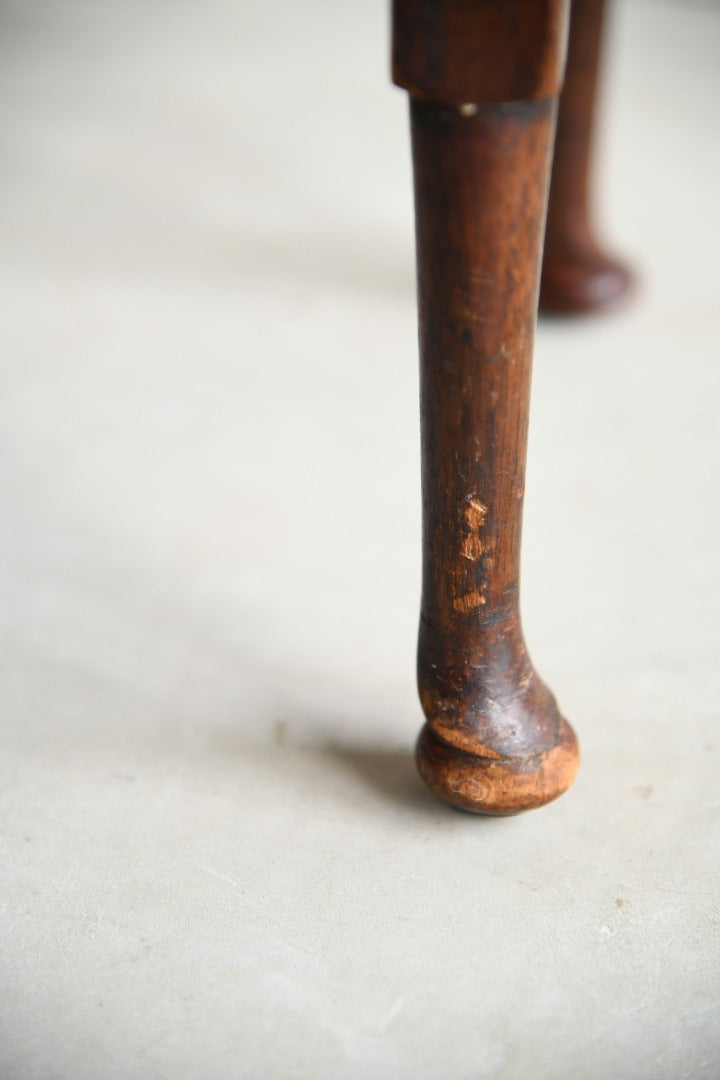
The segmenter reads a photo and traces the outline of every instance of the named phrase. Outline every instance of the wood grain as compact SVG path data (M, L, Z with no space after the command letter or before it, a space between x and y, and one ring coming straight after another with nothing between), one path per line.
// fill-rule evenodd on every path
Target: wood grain
M520 547L532 354L538 295L539 270L556 108L555 96L510 103L464 103L465 107L430 100L424 94L410 97L415 194L421 387L423 531L423 586L418 654L418 685L426 722L418 740L417 759L421 776L437 795L463 809L490 814L512 813L541 805L565 791L579 766L577 741L550 693L533 668L523 638L519 608ZM556 56L545 34L537 39L534 71L552 70ZM489 67L497 56L482 33L478 45ZM553 25L562 23L564 3L548 16ZM515 31L509 15L504 29L510 38Z

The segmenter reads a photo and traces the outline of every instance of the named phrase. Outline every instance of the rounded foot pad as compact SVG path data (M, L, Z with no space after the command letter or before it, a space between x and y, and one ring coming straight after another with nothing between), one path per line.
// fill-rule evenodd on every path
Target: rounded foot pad
M538 807L558 797L571 786L579 768L579 749L574 731L564 719L559 718L558 741L550 748L523 758L510 758L481 756L449 744L426 723L419 736L416 751L418 769L427 786L439 797L457 807L475 813L490 815L509 815Z
M546 253L543 265L540 292L540 311L547 314L566 315L599 312L617 305L630 292L633 282L633 276L627 267L598 250L580 252Z

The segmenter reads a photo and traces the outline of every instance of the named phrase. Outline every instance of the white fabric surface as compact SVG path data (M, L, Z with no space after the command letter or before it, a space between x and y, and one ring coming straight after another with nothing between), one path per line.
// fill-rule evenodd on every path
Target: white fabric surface
M554 805L522 817L487 821L444 808L420 787L410 756L421 718L413 681L419 582L419 467L410 170L404 96L387 82L387 6L383 2L5 2L0 60L2 168L0 211L2 706L0 774L0 1076L5 1080L518 1079L648 1080L717 1077L720 1057L718 686L718 405L720 385L717 255L720 155L714 116L720 88L718 7L624 3L612 25L599 176L603 218L644 279L636 304L604 321L542 324L537 341L525 525L524 613L532 655L580 734L585 761L575 788Z

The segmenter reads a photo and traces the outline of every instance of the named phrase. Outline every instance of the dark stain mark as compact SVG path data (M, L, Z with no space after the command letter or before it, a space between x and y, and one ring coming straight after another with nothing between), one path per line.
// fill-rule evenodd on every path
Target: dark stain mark
M275 742L278 747L284 747L286 743L287 739L288 725L286 721L282 720L278 720L274 725L273 732L273 737Z

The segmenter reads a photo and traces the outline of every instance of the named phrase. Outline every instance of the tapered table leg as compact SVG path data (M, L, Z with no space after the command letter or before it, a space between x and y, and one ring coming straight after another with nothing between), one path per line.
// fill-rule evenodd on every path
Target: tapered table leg
M560 99L541 282L540 308L548 313L569 314L595 311L614 305L627 293L632 281L628 268L604 250L597 240L593 225L591 198L591 176L592 152L605 5L604 0L572 0L567 59L564 84Z
M426 722L418 740L417 759L422 778L440 797L466 810L490 814L512 813L541 805L565 791L574 778L579 760L575 735L533 667L524 644L519 611L520 544L531 367L542 241L559 72L556 53L550 53L548 34L538 36L537 81L522 100L503 69L496 78L497 93L467 81L447 94L448 102L418 94L425 60L415 38L400 35L404 49L412 38L416 48L395 57L395 80L412 88L411 115L416 216L420 342L423 515L423 587L418 658L418 683ZM443 10L462 8L467 21L459 32L462 39L475 28L488 57L502 53L503 42L487 40L498 21L477 27L478 10L493 7L469 2L437 4ZM512 22L518 11L537 12L539 0L507 6L507 49L514 47L522 28ZM546 5L555 18L557 49L562 53L562 4ZM458 79L458 64L450 54L447 69ZM435 79L442 65L436 58L431 73ZM457 16L444 41L451 42Z

